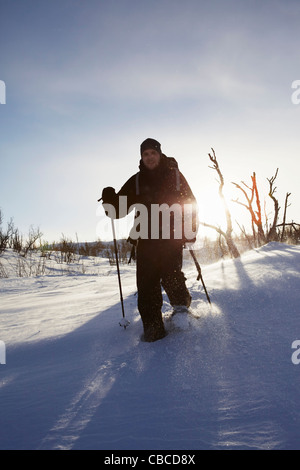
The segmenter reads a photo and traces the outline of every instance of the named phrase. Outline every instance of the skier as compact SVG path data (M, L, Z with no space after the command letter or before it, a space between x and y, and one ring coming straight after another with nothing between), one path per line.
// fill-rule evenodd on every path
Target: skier
M107 215L113 218L121 218L135 208L136 212L134 226L130 233L130 241L136 245L138 308L142 319L144 330L144 341L153 342L163 338L166 334L161 309L163 303L161 285L163 287L173 308L173 313L184 312L188 313L188 309L191 303L191 296L186 286L186 279L182 271L183 249L185 243L195 243L198 226L196 200L184 176L179 172L176 160L168 157L162 153L160 143L154 139L148 138L140 146L141 159L138 173L130 178L117 194L112 186L104 188L102 194L103 205ZM124 211L124 196L126 201L126 207Z

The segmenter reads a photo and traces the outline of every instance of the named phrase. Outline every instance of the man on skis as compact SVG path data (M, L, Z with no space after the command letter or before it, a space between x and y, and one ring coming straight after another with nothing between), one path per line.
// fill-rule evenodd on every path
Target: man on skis
M177 161L162 154L160 142L148 137L140 146L141 159L138 173L130 178L117 194L112 187L104 188L102 194L103 205L108 216L115 218L123 217L135 208L136 212L135 223L130 235L130 240L136 245L137 257L137 272L138 308L142 319L144 330L144 340L148 342L156 341L163 338L166 334L161 310L163 302L161 285L167 294L175 313L180 312L187 312L191 302L191 297L186 285L186 280L182 271L183 248L186 243L195 242L198 227L197 216L197 206L195 198L185 178L179 171ZM127 205L124 211L124 199Z

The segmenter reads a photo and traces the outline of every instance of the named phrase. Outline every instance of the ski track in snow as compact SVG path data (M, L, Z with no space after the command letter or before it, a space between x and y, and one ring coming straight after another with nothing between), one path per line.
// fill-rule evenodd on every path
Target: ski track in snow
M121 314L116 273L103 263L95 275L47 276L36 278L18 278L0 279L0 339L6 343L6 365L0 365L0 449L96 449L119 450L274 449L300 449L300 413L298 403L299 369L291 361L293 341L300 339L299 309L300 305L300 247L277 244L270 245L246 254L241 259L225 261L203 267L203 275L213 302L212 310L208 305L200 283L195 280L197 274L193 265L186 266L186 274L193 297L192 309L199 319L190 317L188 330L174 329L167 317L170 307L165 296L164 310L169 336L156 343L141 343L142 325L136 307L135 284L135 267L121 267L126 315L132 324L125 330L118 326Z

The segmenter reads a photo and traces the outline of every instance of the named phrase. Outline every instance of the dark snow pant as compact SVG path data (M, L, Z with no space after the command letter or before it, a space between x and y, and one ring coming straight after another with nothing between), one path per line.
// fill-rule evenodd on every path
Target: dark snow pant
M138 298L138 307L143 323L145 332L149 328L160 329L164 329L161 310L163 302L162 293L162 286L167 295L172 306L179 305L184 305L189 307L191 302L191 297L185 283L185 278L182 269L183 250L181 241L163 240L139 240L137 250L137 276Z

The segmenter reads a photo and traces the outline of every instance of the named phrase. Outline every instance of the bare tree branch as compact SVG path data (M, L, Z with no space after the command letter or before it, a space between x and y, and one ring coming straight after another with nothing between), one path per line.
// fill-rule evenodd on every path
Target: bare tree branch
M267 236L268 241L275 241L278 239L277 234L276 227L278 220L279 213L280 209L278 200L274 195L278 187L274 187L274 183L278 175L279 168L278 167L275 174L272 178L268 179L269 185L269 197L273 200L274 206L274 216L273 223L271 227Z
M227 228L226 233L217 228L211 225L210 228L214 228L218 233L224 236L230 252L233 257L236 258L240 257L240 254L232 238L232 233L233 231L231 215L225 198L223 192L224 184L225 184L223 175L220 169L219 164L214 150L212 147L212 154L210 153L208 154L211 161L214 165L209 167L217 172L219 178L218 182L219 186L219 195L222 201L224 207L226 218L227 224Z
M285 236L286 218L287 213L287 209L290 205L289 203L288 205L288 200L291 195L291 193L287 193L286 195L285 204L284 214L282 227L283 227L281 235L281 242L283 242Z
M260 243L265 243L266 240L262 225L261 205L257 185L256 176L255 171L251 177L252 183L252 187L248 186L246 183L242 182L242 183L252 194L248 195L247 191L239 184L232 182L233 185L242 192L247 202L247 204L241 202L237 199L233 201L241 205L247 209L250 213L253 233L254 239L256 238L255 227L256 225L258 233L258 238ZM256 203L256 211L253 206L254 198Z

